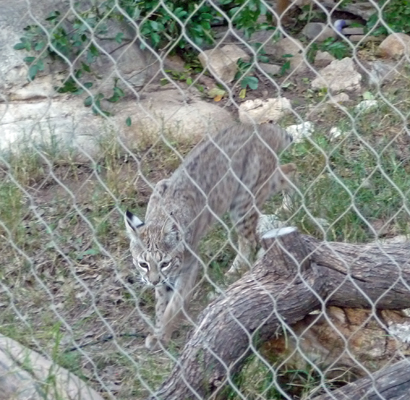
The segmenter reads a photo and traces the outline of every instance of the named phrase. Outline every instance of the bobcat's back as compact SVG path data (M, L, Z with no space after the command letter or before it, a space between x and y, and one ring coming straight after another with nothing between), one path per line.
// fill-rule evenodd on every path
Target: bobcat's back
M151 219L166 218L165 213L173 216L183 227L187 224L192 224L193 219L197 220L201 231L206 230L206 225L210 223L213 214L220 216L231 209L234 201L241 194L266 197L257 191L269 191L274 190L268 183L278 166L278 154L291 143L292 139L284 130L273 124L265 124L255 127L251 125L236 124L224 130L214 137L203 141L192 150L181 165L165 183L159 196L151 198L147 213L147 223ZM203 215L205 220L200 223L199 215Z

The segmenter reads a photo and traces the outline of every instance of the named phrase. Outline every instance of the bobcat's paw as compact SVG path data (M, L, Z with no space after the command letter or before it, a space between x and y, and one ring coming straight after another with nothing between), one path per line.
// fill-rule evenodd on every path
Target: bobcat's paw
M158 335L157 335L152 334L148 335L145 341L145 345L148 350L152 351L156 351L164 348L168 346L169 341L170 340L163 337L159 338Z
M160 340L154 335L150 334L151 335L148 335L145 341L145 346L148 350L152 351L156 351L160 349L161 348L160 344Z
M248 263L241 256L237 256L234 260L232 265L229 270L225 273L225 277L229 279L230 280L235 280L239 278L246 272L250 270L250 267Z

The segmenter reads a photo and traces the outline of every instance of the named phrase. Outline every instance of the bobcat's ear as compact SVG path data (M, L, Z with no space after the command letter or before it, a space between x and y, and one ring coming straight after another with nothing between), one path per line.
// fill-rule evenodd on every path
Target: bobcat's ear
M170 218L168 218L162 228L162 233L165 235L172 233L178 233L178 228L175 222Z
M137 229L144 225L144 222L142 221L136 216L129 211L127 210L125 214L125 224L127 232L130 237L134 237L137 232Z

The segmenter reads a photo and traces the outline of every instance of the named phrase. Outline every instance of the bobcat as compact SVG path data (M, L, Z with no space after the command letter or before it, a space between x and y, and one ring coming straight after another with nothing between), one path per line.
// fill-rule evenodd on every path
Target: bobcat
M237 124L225 129L214 137L203 141L195 147L169 179L158 182L148 204L145 223L127 210L125 217L125 223L130 241L130 248L135 266L140 273L144 282L155 287L156 305L155 333L146 338L146 347L152 350L157 349L161 341L165 346L170 339L182 310L189 300L199 269L197 250L199 242L219 216L229 211L234 226L238 234L238 253L228 273L233 274L240 272L244 266L250 265L247 261L257 243L256 234L256 227L261 207L269 196L280 191L288 186L289 179L297 169L292 163L279 167L277 154L289 145L292 139L286 132L274 124L267 123L258 126Z

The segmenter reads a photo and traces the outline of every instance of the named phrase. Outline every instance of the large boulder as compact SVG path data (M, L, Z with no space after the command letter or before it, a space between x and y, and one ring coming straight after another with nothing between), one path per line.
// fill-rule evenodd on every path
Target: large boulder
M95 159L100 153L100 144L107 138L117 137L129 148L134 147L142 137L156 135L163 133L185 140L197 141L205 134L214 134L226 124L231 123L233 119L229 112L215 104L204 101L194 97L187 99L176 89L149 92L139 101L129 100L118 103L109 109L113 116L107 117L94 115L89 108L84 107L82 100L77 97L65 95L50 99L40 99L36 101L11 101L0 105L0 132L0 152L11 148L24 151L29 146L35 146L43 150L53 147L54 151L64 152L68 155L84 160ZM131 121L130 127L125 123L129 117Z
M93 79L94 84L91 92L78 95L56 93L56 88L67 76L67 65L62 62L49 62L44 71L30 83L27 78L28 67L23 59L29 54L25 51L17 51L13 47L24 34L23 28L31 24L42 24L49 13L57 9L68 13L72 12L73 3L68 1L40 0L29 2L25 0L17 0L12 3L5 3L0 14L0 51L2 55L0 62L0 131L0 152L4 153L10 146L18 150L33 146L50 149L51 144L55 150L63 150L71 156L77 155L86 160L97 157L100 152L100 142L108 135L117 137L132 145L145 133L156 134L165 130L175 135L198 139L208 132L213 133L232 119L228 112L214 104L202 100L194 94L188 96L175 85L172 90L152 85L146 85L161 72L158 58L149 50L141 51L130 24L109 23L106 36L114 37L117 32L123 32L125 38L133 39L132 43L125 45L99 37L95 39L103 56L93 65L101 79ZM118 85L124 89L126 97L117 103L103 102L103 108L111 113L109 117L94 115L90 108L84 107L83 101L86 96L102 92L106 97L112 95L113 79L118 77ZM139 88L145 84L143 95ZM126 124L127 119L133 123Z
M73 374L37 353L24 347L17 342L7 337L0 335L0 400L41 400L46 398L50 400L104 400L101 396Z

